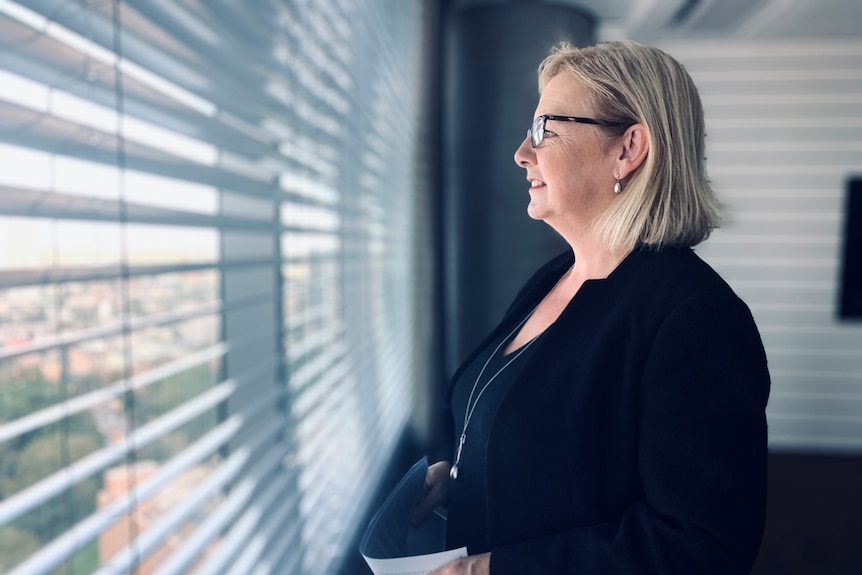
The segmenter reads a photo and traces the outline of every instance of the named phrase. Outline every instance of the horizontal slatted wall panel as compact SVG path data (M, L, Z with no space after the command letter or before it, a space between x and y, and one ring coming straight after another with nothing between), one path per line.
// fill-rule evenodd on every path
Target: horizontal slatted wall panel
M697 251L730 283L751 308L763 336L774 385L768 408L770 447L775 450L838 452L862 452L862 324L840 321L837 308L847 179L862 174L862 42L826 40L768 41L731 41L678 42L661 46L685 64L699 88L706 114L708 171L717 194L726 207L722 225Z
M411 413L413 387L427 371L412 342L428 324L429 308L408 279L411 270L429 261L429 252L415 252L421 57L421 3L417 0L300 0L183 2L54 0L0 1L0 571L11 575L232 573L329 574L337 571L358 531L374 490Z

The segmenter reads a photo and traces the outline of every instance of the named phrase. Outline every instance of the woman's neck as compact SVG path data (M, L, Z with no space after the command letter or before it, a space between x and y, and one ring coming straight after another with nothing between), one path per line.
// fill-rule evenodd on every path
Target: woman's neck
M560 315L585 282L592 279L602 279L608 277L630 251L614 252L607 250L587 251L585 255L582 249L576 252L576 260L570 269L565 272L540 302L515 336L504 348L504 354L509 354L518 349L545 331Z
M631 249L611 250L595 242L590 243L582 242L576 245L569 244L574 254L574 264L564 278L566 283L570 282L579 285L588 280L597 279L603 279L609 276L619 265L631 251Z

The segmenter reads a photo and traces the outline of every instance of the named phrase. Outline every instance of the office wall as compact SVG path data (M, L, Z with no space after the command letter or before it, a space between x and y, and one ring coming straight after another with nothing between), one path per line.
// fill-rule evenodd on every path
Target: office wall
M839 320L838 312L841 247L847 180L862 173L862 40L826 40L746 41L734 40L677 41L659 45L684 63L699 87L706 113L708 170L716 192L725 205L723 225L696 251L723 275L750 306L761 331L768 356L773 387L768 409L770 448L773 452L862 453L862 323Z

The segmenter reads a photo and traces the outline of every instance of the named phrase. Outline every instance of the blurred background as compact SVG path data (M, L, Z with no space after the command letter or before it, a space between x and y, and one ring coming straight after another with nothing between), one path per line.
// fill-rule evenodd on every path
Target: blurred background
M452 0L0 0L0 574L367 574L356 547L370 514L428 443L433 408L456 364L496 322L523 281L544 261L565 247L548 228L526 217L526 181L511 157L532 118L537 96L535 69L553 43L628 38L663 48L686 66L700 89L706 112L708 171L726 211L721 227L697 250L747 301L762 332L774 384L769 406L770 496L766 534L755 574L849 574L862 573L862 83L862 4L854 0Z

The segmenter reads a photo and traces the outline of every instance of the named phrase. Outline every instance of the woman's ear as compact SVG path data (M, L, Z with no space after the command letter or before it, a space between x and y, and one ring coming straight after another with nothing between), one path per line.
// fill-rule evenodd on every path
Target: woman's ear
M624 179L641 165L648 155L650 142L648 131L643 124L637 123L628 128L621 139L621 148L616 163L616 171L620 179Z

